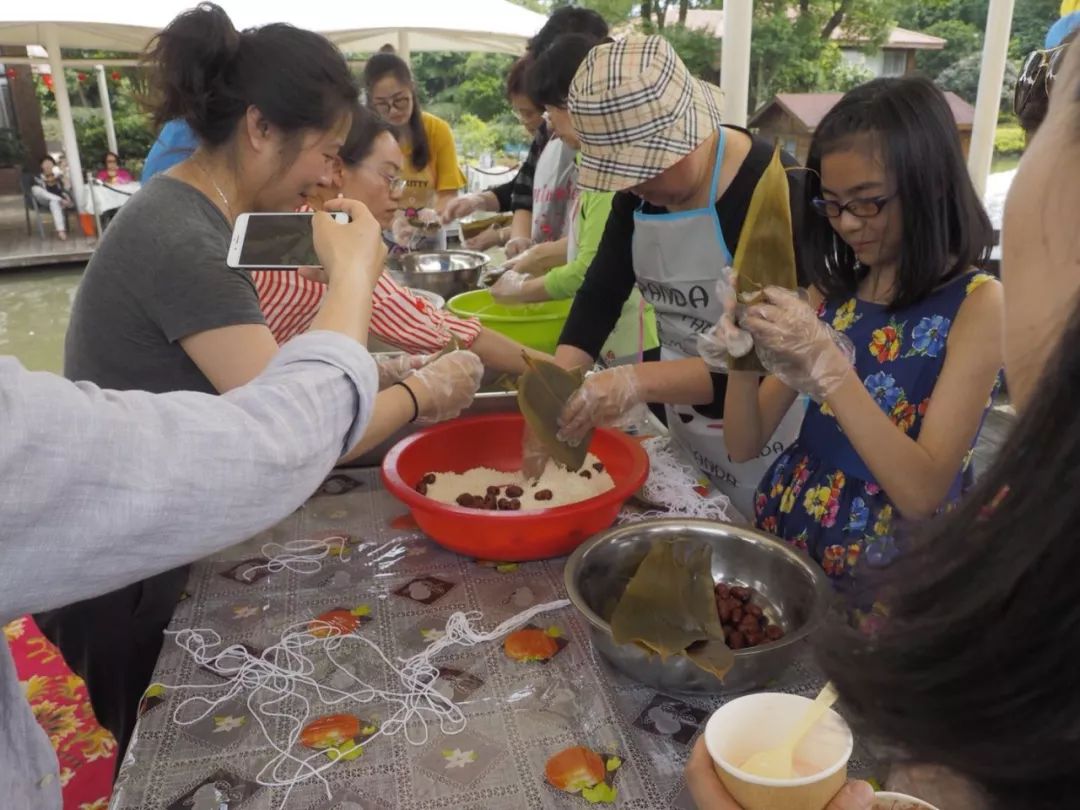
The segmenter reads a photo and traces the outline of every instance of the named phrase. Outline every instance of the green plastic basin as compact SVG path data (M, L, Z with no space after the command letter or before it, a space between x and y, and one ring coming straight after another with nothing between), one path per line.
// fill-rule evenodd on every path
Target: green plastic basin
M478 318L482 325L506 336L532 349L553 354L558 344L558 340L574 299L567 299L531 304L505 306L495 302L489 290L477 290L460 294L450 299L447 306L452 313L463 318Z

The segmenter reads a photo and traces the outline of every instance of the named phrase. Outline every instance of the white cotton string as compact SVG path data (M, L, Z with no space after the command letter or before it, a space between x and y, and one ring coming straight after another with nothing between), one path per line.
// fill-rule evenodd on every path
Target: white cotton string
M617 520L621 524L638 522L654 518L678 516L732 522L729 513L732 504L727 496L716 491L702 497L694 488L699 484L700 472L679 457L673 449L671 439L664 437L654 437L641 442L650 460L649 476L642 490L643 496L651 503L663 506L665 510L651 510L641 513L624 510Z
M271 573L277 573L283 570L290 570L297 573L308 574L318 573L323 567L322 561L332 553L340 553L341 561L348 561L348 538L339 534L319 539L305 539L290 541L283 544L272 542L262 545L262 555L267 558L267 563L246 569L240 576L249 582L257 571L266 570Z
M535 616L569 606L565 599L530 607L485 633L471 626L483 616L477 611L453 613L447 621L444 635L413 656L393 663L373 641L355 633L340 634L335 626L324 622L300 622L283 630L280 641L256 656L238 644L221 649L222 637L210 628L167 631L196 664L227 679L225 684L178 684L166 688L214 692L213 696L194 695L179 703L172 716L179 725L193 725L213 715L222 705L246 693L247 706L276 755L262 768L255 780L265 787L287 787L281 807L285 806L294 786L314 777L321 782L328 798L332 795L324 772L337 763L322 751L293 753L312 714L312 697L326 707L381 702L392 708L363 746L378 737L402 733L409 744L419 746L427 743L429 722L437 720L440 732L449 736L464 731L467 721L459 706L434 688L440 672L431 659L452 646L470 647L498 639L530 622ZM340 662L349 656L354 659L366 652L371 653L394 675L401 689L380 689L365 682ZM316 666L311 656L322 653L331 664L331 674L343 673L351 683L344 690L315 681ZM286 739L279 743L267 725L278 721L287 727ZM324 638L313 635L312 629L329 632Z

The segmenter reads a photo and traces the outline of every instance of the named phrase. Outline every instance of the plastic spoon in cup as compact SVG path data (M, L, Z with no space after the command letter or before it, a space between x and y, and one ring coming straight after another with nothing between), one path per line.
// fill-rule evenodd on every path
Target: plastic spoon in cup
M754 754L739 767L741 771L756 776L775 779L790 779L794 770L793 763L795 749L808 732L837 700L837 695L831 683L827 683L813 702L781 743L773 748Z

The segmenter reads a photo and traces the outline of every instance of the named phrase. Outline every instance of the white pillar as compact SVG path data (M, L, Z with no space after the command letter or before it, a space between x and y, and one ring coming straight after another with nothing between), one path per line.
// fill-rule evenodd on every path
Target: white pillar
M721 74L720 79L724 100L723 116L725 123L745 128L748 118L751 38L753 17L753 0L725 0L723 12L723 34L721 56Z
M70 173L72 195L77 205L82 196L84 183L70 102L67 89L61 50L56 27L52 24L43 24L41 28L43 35L43 43L47 51L53 78L53 90L62 132L62 139Z
M104 65L98 64L95 68L102 108L109 150L118 154L118 148L111 106L110 98Z
M410 60L410 49L409 36L408 32L403 30L398 32L398 40L397 55L401 57L404 61L409 62Z
M1014 0L990 0L987 19L974 122L968 161L969 172L979 196L983 196L992 163L995 132L999 113L1002 87L1004 80L1014 6Z

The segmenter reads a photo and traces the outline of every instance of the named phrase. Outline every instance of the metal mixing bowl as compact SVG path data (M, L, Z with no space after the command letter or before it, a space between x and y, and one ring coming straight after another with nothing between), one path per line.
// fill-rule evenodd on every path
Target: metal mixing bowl
M777 539L755 530L703 520L681 519L659 519L615 528L597 535L576 549L566 562L564 577L570 600L589 622L593 644L610 663L633 679L662 691L720 693L737 693L763 686L776 678L791 663L803 641L821 621L832 593L825 577L813 561ZM714 581L752 587L756 592L755 600L767 617L783 629L786 635L778 641L735 652L735 665L722 681L682 656L670 656L666 661L637 644L615 644L608 622L629 581L654 542L677 537L703 539L713 546L712 573Z
M447 300L460 293L475 289L481 272L489 262L489 257L481 252L461 250L448 250L442 251L409 253L400 257L398 264L402 278L407 286L427 290L438 294Z

